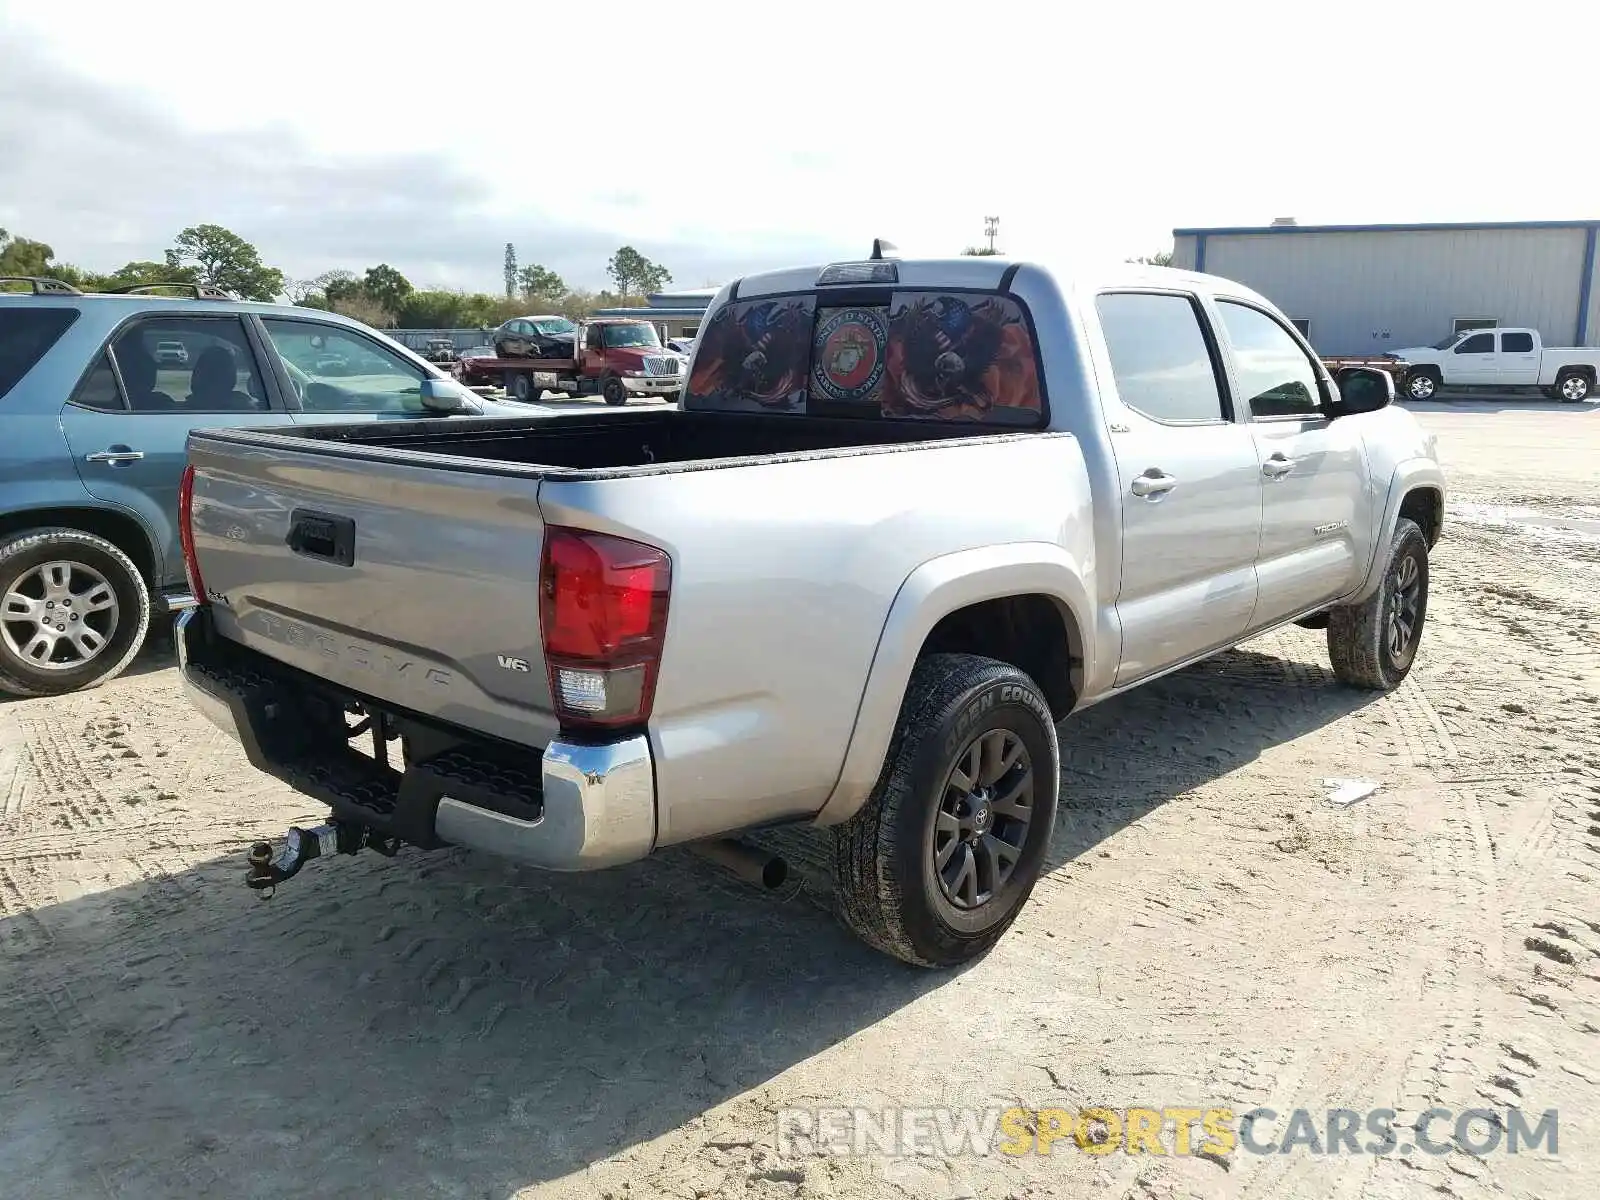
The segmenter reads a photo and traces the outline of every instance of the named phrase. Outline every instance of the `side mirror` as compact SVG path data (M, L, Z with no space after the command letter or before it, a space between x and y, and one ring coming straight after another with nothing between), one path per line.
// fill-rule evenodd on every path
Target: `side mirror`
M1328 417L1333 418L1377 411L1392 404L1397 397L1393 376L1381 369L1366 367L1347 367L1339 370L1335 377L1338 395L1328 404Z
M420 388L420 398L423 407L432 413L449 414L470 410L460 386L451 380L430 377L422 380Z

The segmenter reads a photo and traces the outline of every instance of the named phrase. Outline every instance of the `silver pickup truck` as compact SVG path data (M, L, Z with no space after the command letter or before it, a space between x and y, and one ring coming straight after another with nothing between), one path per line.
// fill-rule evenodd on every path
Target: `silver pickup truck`
M317 854L454 843L559 871L609 867L672 845L723 846L740 831L795 821L832 827L837 906L846 925L876 948L915 964L947 967L985 952L1015 918L1046 861L1059 792L1058 731L1074 712L1288 621L1325 629L1335 676L1358 688L1393 689L1412 667L1426 613L1429 551L1442 529L1444 486L1432 439L1393 400L1389 375L1356 367L1333 379L1289 322L1260 295L1215 277L1142 267L1090 279L992 258L898 261L876 245L870 260L747 276L721 290L706 315L680 409L193 433L181 508L196 608L180 623L181 670L196 705L243 744L253 764L332 807L330 824L256 847L248 880L272 889Z

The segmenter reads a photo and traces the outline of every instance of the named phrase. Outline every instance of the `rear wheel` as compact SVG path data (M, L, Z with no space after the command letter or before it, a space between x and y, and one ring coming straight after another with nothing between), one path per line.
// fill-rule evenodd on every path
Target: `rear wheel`
M1589 378L1580 372L1568 372L1557 379L1556 390L1562 402L1577 403L1586 400L1593 389Z
M532 379L527 373L515 373L507 383L507 394L513 400L519 402L528 402L534 398Z
M0 540L0 689L27 696L58 695L96 686L120 674L142 645L150 620L150 597L144 581L130 559L111 542L83 531L61 528L30 530Z
M602 384L602 394L605 404L612 406L623 406L627 400L627 388L619 376L612 375L605 378Z
M839 915L846 926L874 948L916 966L950 967L985 954L1013 922L1041 874L1053 829L1059 785L1059 750L1049 706L1030 677L1008 664L974 655L944 654L922 658L913 673L882 777L863 810L835 830L834 876Z

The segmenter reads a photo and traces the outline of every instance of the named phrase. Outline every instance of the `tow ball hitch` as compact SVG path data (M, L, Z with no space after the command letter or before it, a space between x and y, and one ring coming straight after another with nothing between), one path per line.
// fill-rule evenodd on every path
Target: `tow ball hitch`
M334 854L353 855L363 849L371 849L387 857L395 856L401 844L399 838L379 834L366 826L345 822L330 822L310 829L290 827L279 849L268 842L256 842L249 853L246 884L264 900L272 897L278 884L294 876L309 860Z

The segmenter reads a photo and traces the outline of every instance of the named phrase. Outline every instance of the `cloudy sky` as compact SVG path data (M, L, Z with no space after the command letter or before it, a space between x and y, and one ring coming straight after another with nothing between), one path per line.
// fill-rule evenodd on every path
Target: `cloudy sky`
M262 7L212 3L0 2L0 227L51 243L60 258L100 270L159 256L182 226L213 221L239 232L293 279L388 261L418 284L498 290L504 242L577 284L600 287L610 251L629 242L694 287L752 269L859 255L880 235L912 252L949 253L981 240L983 216L1000 215L1002 249L1039 260L1118 258L1165 248L1175 225L1254 224L1292 215L1303 223L1594 217L1600 209L1600 93L1593 56L1600 25L1595 5L1437 6L1390 0L1088 4L863 0L765 3L681 0L676 4L469 3L364 5L276 0ZM1578 70L1561 69L1563 43L1586 47Z

